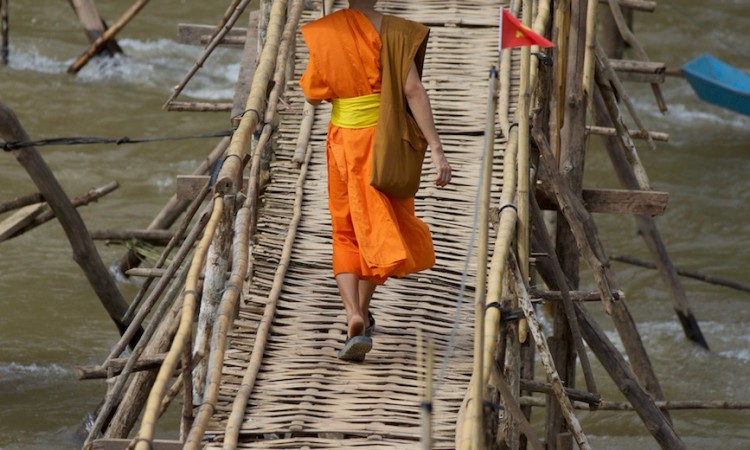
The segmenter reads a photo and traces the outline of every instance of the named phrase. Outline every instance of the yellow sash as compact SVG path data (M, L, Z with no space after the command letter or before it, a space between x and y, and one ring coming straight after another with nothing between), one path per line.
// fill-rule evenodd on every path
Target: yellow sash
M377 125L379 114L380 99L381 93L349 98L334 98L332 102L333 107L331 115L331 123L342 128L354 128L354 129L371 127Z

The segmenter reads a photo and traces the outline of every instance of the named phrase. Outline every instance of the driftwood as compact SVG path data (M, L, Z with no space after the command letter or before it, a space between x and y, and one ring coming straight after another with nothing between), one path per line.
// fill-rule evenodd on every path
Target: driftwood
M70 200L70 202L75 209L93 202L119 188L119 184L117 181L113 181L105 185L98 188L93 188L83 195ZM25 226L9 237L12 238L25 233L55 218L54 210L48 209L43 211ZM91 233L93 240L93 230Z
M0 214L37 203L40 203L44 201L44 197L40 193L35 193L9 200L0 204Z
M681 276L687 277L712 284L719 285L746 292L750 292L750 286L749 284L725 278L701 273L701 272L675 267L676 272ZM657 264L627 255L616 255L611 257L612 260L651 269L658 269Z
M137 0L115 23L93 42L87 50L81 55L77 59L68 69L68 73L75 74L79 72L87 63L93 57L120 31L124 28L131 19L147 4L149 0Z
M51 170L34 147L29 147L10 152L26 170L58 219L66 234L73 250L73 258L83 271L106 310L121 332L130 324L122 319L128 307L113 278L109 272L89 235L85 224L65 193ZM0 137L6 141L30 141L30 138L11 109L0 102Z

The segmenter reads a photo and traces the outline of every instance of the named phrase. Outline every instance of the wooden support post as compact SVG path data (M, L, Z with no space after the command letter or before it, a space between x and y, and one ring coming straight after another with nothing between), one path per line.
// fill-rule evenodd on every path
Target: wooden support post
M9 60L9 18L8 14L9 8L9 0L0 0L0 31L1 35L0 46L0 64L7 65Z
M106 24L99 14L94 0L69 0L69 3L76 13L85 31L90 43L93 43L103 35L107 29ZM101 46L100 52L109 56L113 56L118 53L122 53L122 50L114 39L109 39L102 48Z
M582 249L582 254L592 269L597 286L600 290L602 300L607 310L611 315L635 371L646 390L659 400L663 399L663 393L633 319L624 300L614 299L614 292L618 289L617 282L595 225L591 216L584 208L580 199L574 195L555 170L555 163L545 136L535 129L533 134L539 150L544 169L550 184L554 186L555 194L564 216L571 227L577 246Z
M636 221L639 231L658 267L660 275L666 284L675 311L682 325L684 333L690 340L707 349L708 345L703 335L699 325L689 306L688 299L653 218L647 215L635 215ZM613 137L605 137L603 139L616 173L622 185L628 188L637 188L638 182L633 170L625 155L624 145L621 139ZM607 109L599 91L596 92L594 113L595 120L598 124L608 127L612 126L612 118L606 113Z
M622 356L590 314L582 303L575 303L576 313L578 317L582 333L591 350L595 354L617 385L620 390L635 408L645 425L662 448L671 450L686 449L685 445L676 433L667 419L657 407L654 401L643 388Z
M92 58L120 31L124 28L141 9L147 4L149 0L137 0L115 23L93 42L85 52L76 59L76 60L68 69L68 74L77 74L88 62Z
M122 320L128 306L96 248L81 217L75 209L51 170L34 147L27 147L23 149L10 151L13 155L26 170L58 219L67 236L73 250L73 258L83 271L101 302L118 328L122 333L129 324ZM0 137L7 141L30 141L30 138L10 108L0 102Z

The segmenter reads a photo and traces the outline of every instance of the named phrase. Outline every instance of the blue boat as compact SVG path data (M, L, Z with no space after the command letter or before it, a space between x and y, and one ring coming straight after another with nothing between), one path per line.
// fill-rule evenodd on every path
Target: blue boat
M750 115L750 75L708 54L703 54L682 66L682 72L698 96L703 100L745 115Z

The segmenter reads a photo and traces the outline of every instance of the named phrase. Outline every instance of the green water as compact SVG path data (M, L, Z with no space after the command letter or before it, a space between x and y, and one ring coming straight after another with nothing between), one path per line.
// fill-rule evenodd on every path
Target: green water
M224 130L230 126L227 113L167 113L160 107L201 51L174 43L178 22L216 24L228 2L152 1L123 32L119 41L128 56L113 63L88 65L77 78L65 74L66 68L86 46L85 36L67 2L47 0L11 1L11 67L0 68L0 100L14 109L33 139L67 136L151 137L184 135ZM0 246L0 449L80 449L75 433L84 415L98 404L105 390L104 382L75 380L71 367L102 362L118 335L73 259L61 227L53 222ZM670 141L652 152L641 147L641 157L655 189L670 192L670 204L657 223L676 265L750 283L747 267L750 261L750 119L701 102L683 79L669 78L662 88L671 110L665 117L658 113L648 86L627 85L649 129L670 133ZM615 268L668 399L750 401L750 294L684 279L690 303L713 352L705 352L686 342L659 277L653 272L616 263ZM119 146L47 147L39 150L71 197L116 179L122 185L116 192L79 211L91 229L145 228L173 192L175 175L189 173L216 143L217 139ZM746 30L750 27L750 7L745 0L718 0L709 7L697 0L681 1L679 10L670 7L678 1L663 1L654 14L636 14L636 31L652 59L675 67L706 51L740 67L750 67ZM750 413L737 411L682 411L672 413L676 429L691 449L750 449ZM634 413L581 413L582 425L595 448L646 449L658 447ZM186 94L185 100L229 101L239 69L239 51L224 50L211 59ZM649 257L631 219L626 216L596 216L609 253ZM26 173L9 154L0 157L0 201L36 192ZM617 187L604 151L592 144L587 161L587 187ZM111 23L123 12L128 2L98 1L101 13ZM600 388L606 399L619 400L619 394L595 361ZM122 255L122 247L97 244L107 264ZM137 286L120 284L126 299L132 298Z

